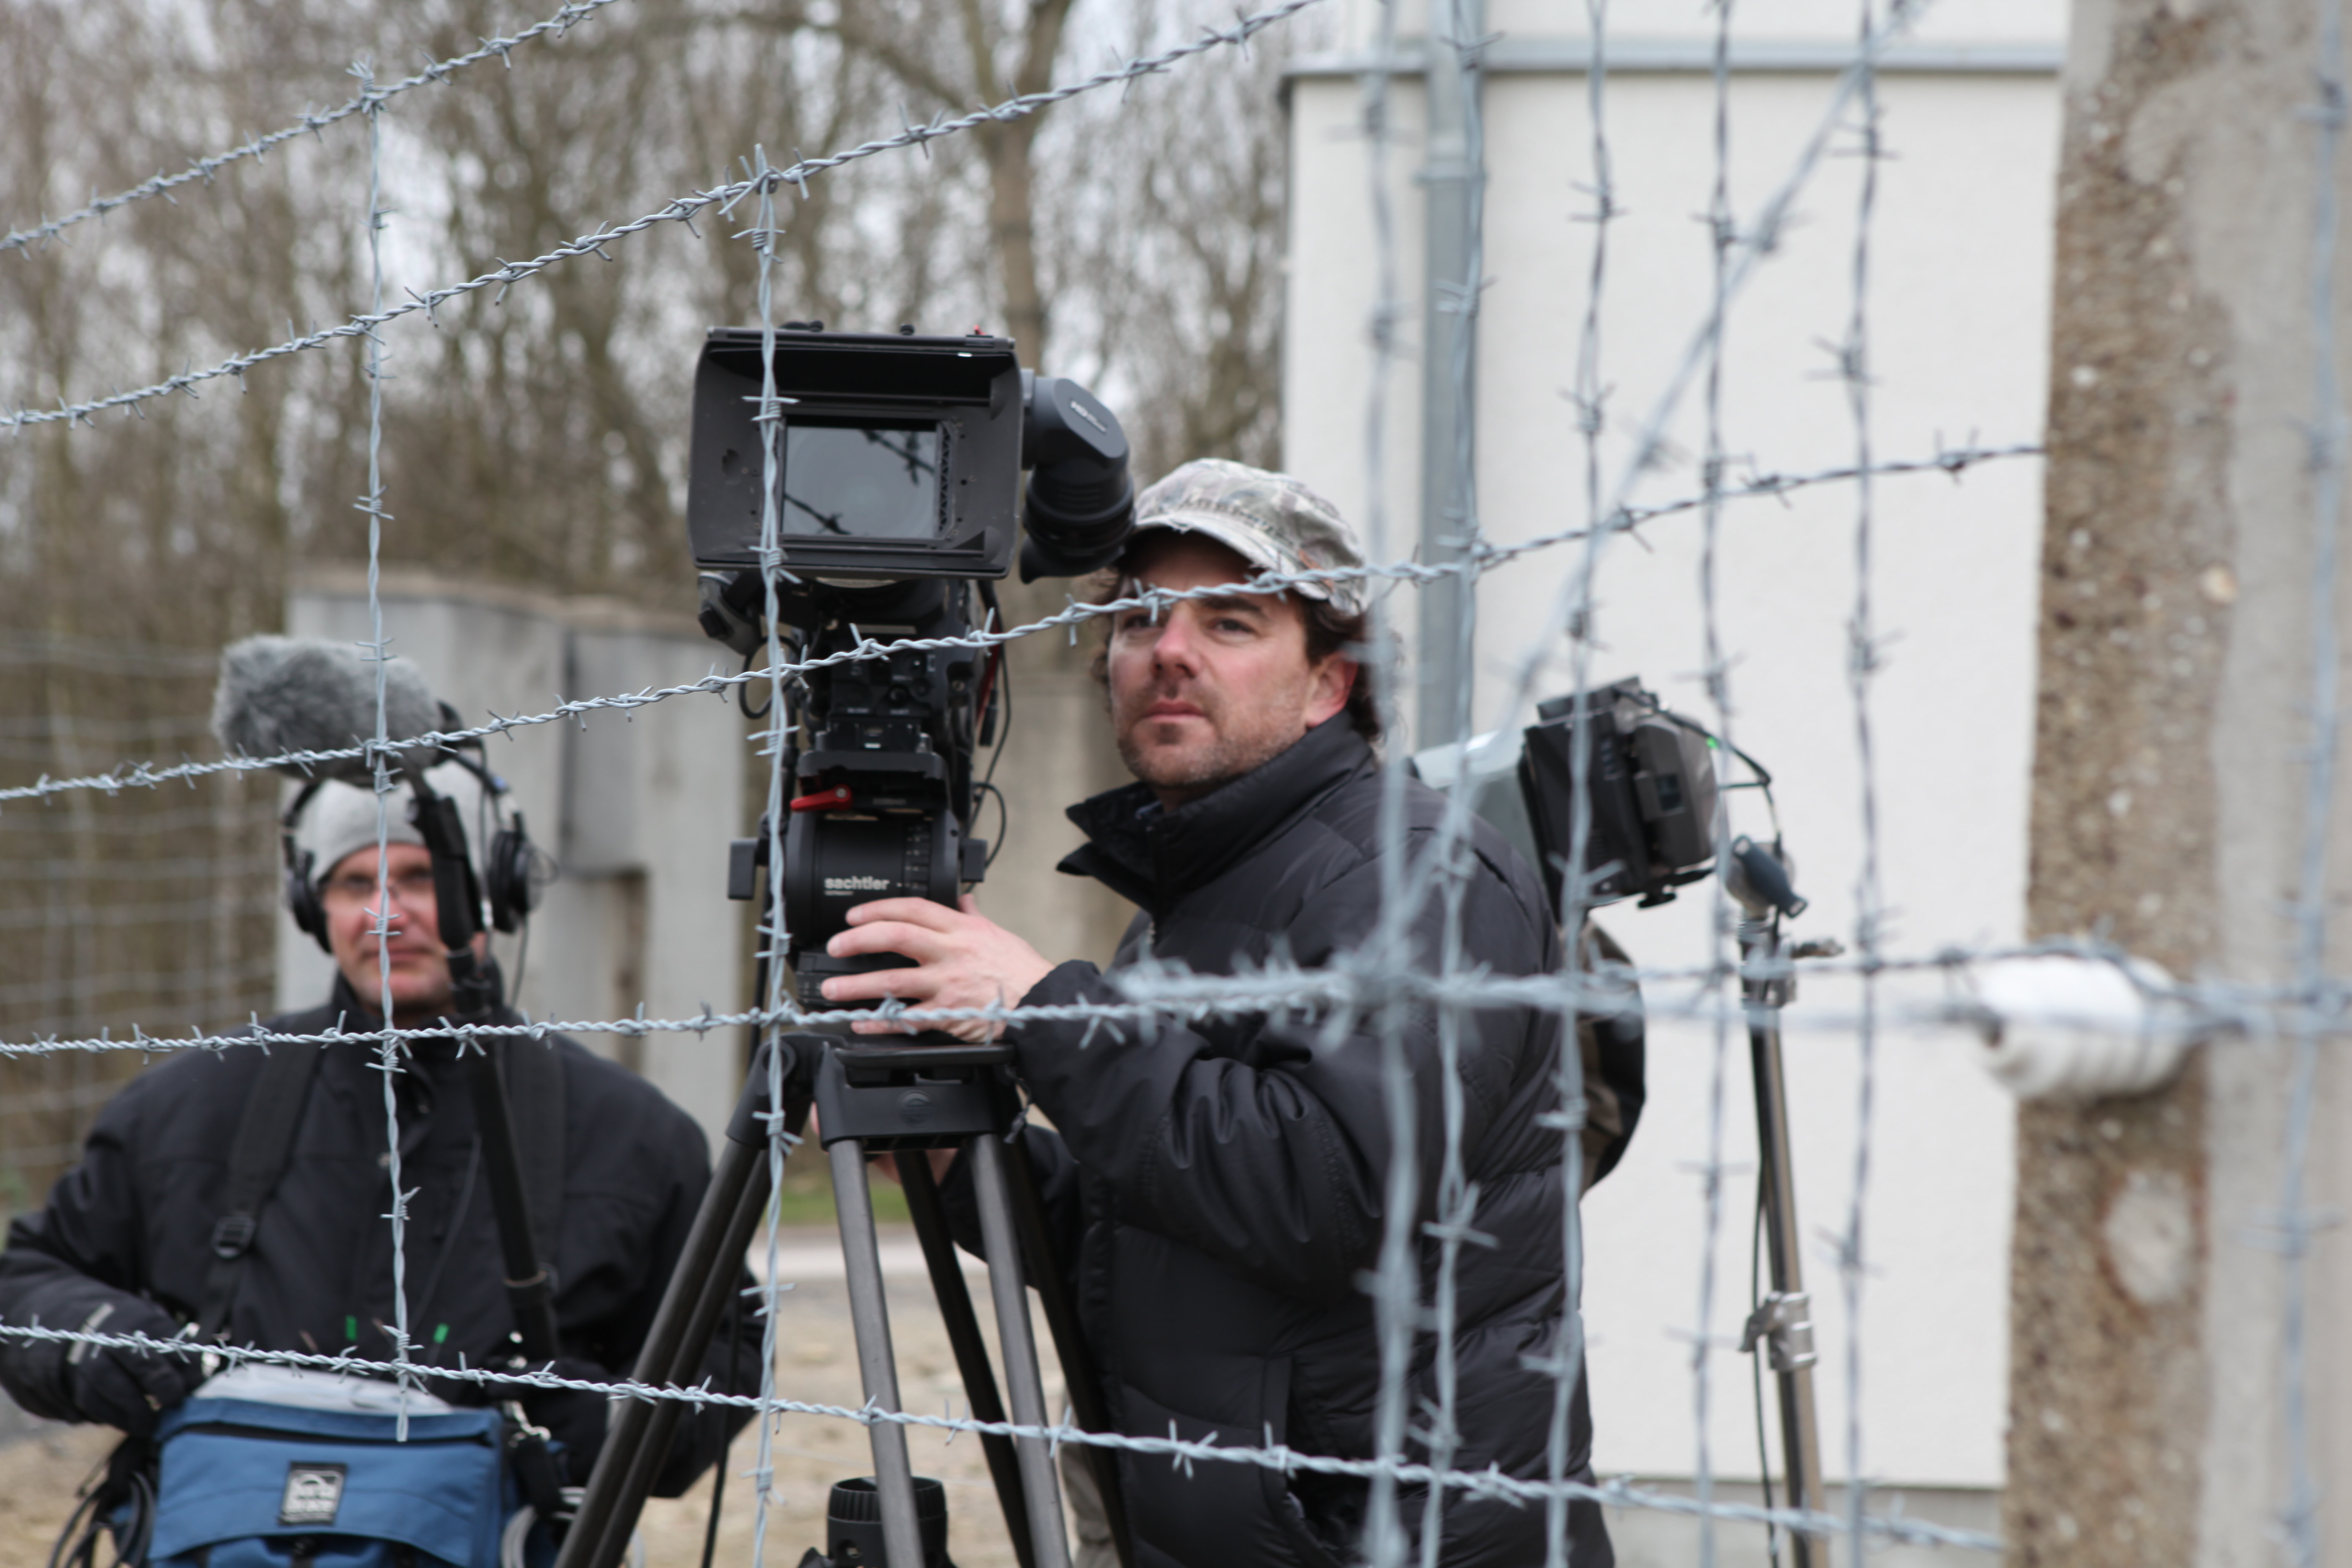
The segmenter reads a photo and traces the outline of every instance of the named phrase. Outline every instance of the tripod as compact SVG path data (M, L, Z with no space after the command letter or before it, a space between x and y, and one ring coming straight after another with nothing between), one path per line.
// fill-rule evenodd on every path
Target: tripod
M857 1047L830 1034L781 1033L761 1043L726 1136L713 1177L635 1370L640 1383L683 1387L691 1384L770 1198L769 1121L771 1081L782 1083L785 1126L797 1133L814 1102L832 1173L863 1387L869 1408L897 1414L900 1404L866 1163L870 1154L961 1148L969 1160L1014 1424L1039 1428L1048 1423L1024 1279L1037 1286L1080 1426L1107 1430L1097 1381L1066 1287L1055 1261L1004 1066L1008 1048L954 1044ZM684 1410L680 1400L619 1404L556 1568L616 1568ZM900 1178L974 1418L986 1423L1007 1419L927 1157L899 1161ZM1054 1459L1045 1438L983 1433L980 1438L1021 1568L1069 1568ZM924 1556L904 1424L881 1419L869 1426L887 1568L944 1568ZM1114 1466L1107 1450L1086 1448L1124 1565L1133 1560Z
M1785 865L1770 851L1742 837L1731 848L1736 868L1726 882L1747 913L1737 929L1742 959L1742 995L1748 1020L1759 1150L1759 1207L1768 1247L1770 1289L1742 1329L1741 1352L1765 1354L1774 1373L1781 1435L1786 1504L1795 1510L1824 1508L1812 1371L1817 1360L1808 1297L1803 1283L1780 1026L1780 1013L1795 996L1786 961L1800 956L1833 956L1835 943L1810 942L1783 947L1778 931L1778 915L1801 913L1807 904L1794 893ZM1790 1536L1793 1562L1800 1568L1828 1561L1814 1537L1801 1532Z

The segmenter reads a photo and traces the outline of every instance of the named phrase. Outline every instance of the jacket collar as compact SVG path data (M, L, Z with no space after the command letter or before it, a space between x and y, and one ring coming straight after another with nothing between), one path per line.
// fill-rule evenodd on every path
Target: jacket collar
M1091 876L1156 916L1285 829L1304 811L1335 788L1374 765L1372 751L1342 713L1310 731L1290 748L1258 768L1173 811L1162 810L1148 785L1136 782L1069 807L1067 816L1090 839L1059 864L1065 874Z

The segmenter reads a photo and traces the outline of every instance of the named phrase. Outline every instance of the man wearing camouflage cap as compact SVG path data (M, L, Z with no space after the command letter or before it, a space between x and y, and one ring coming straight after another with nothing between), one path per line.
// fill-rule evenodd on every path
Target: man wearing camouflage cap
M1115 1423L1122 1432L1360 1459L1375 1456L1381 1363L1372 1303L1356 1281L1379 1260L1391 1141L1374 1022L1335 1037L1328 1018L1293 1013L1108 1028L1040 1020L1011 1030L1020 1079L1054 1128L1025 1133ZM1112 967L1150 958L1214 975L1288 961L1313 969L1364 946L1382 911L1381 724L1361 671L1369 603L1360 544L1335 506L1296 479L1229 461L1187 463L1142 494L1114 596L1153 588L1192 595L1112 614L1098 666L1118 751L1138 782L1071 808L1089 839L1060 869L1097 879L1140 907ZM1578 1342L1565 1280L1558 1074L1564 1031L1557 1015L1498 1006L1475 1013L1459 1032L1463 1167L1478 1195L1474 1228L1496 1243L1461 1248L1454 1288L1455 1468L1545 1479L1555 1385L1536 1365ZM1116 1468L1133 1561L1140 1568L1334 1567L1360 1559L1369 1484L1360 1478L1121 1454ZM1119 999L1091 963L1055 963L976 910L895 899L856 909L832 953L903 953L915 966L827 981L833 1001L897 995L918 1006L1052 1005ZM1475 821L1457 919L1465 952L1500 974L1558 969L1563 946L1537 877L1484 822ZM1444 1500L1438 1562L1513 1565L1544 1559L1548 1512L1453 1492ZM1402 1039L1413 1073L1420 1215L1433 1214L1444 1145L1443 1069L1435 1016L1413 1012ZM1613 1561L1597 1505L1574 1502L1564 1522L1576 1568ZM1407 853L1418 858L1439 842L1444 800L1414 783L1405 798ZM1603 1113L1586 1132L1584 1178L1606 1170L1631 1127ZM1407 1395L1416 1434L1436 1402L1432 1340L1421 1338ZM1590 1482L1590 1424L1580 1375L1572 1400L1567 1475ZM1410 921L1421 963L1434 963L1447 912L1433 890ZM1407 1530L1424 1528L1424 1489L1400 1489ZM1281 590L1241 591L1261 574L1280 574ZM950 1204L969 1191L950 1172Z

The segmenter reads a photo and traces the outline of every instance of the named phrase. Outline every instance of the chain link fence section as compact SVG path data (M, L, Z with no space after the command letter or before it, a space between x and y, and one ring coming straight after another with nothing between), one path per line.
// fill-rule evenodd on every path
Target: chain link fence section
M225 1028L268 1008L273 979L277 875L268 850L276 790L271 781L241 776L115 800L79 793L0 814L0 1037L30 1042L64 1033L135 1033L145 1019L183 1018L208 1029ZM13 784L45 773L77 773L130 748L194 752L210 747L205 719L215 664L204 651L128 641L105 643L20 631L0 638L0 779ZM97 1110L144 1062L141 1054L35 1050L0 1057L0 1214L33 1206L73 1159Z

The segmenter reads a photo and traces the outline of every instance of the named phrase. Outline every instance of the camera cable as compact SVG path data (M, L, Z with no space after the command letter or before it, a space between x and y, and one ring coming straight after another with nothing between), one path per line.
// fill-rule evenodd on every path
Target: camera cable
M767 718L772 705L772 701L755 710L751 705L751 684L747 681L739 689L739 702L740 710L748 721ZM765 644L759 644L744 653L741 673L747 675L752 670L755 659Z
M1009 812L1008 804L1003 791L984 777L976 787L977 791L993 798L999 811L1000 820L998 834L989 841L990 846L983 868L991 868L1003 850L1005 837L1009 831Z
M93 1474L61 1531L47 1558L47 1568L96 1568L101 1535L111 1532L116 1549L114 1568L144 1568L155 1521L155 1489L152 1445L143 1439L127 1437L102 1465L104 1476Z

